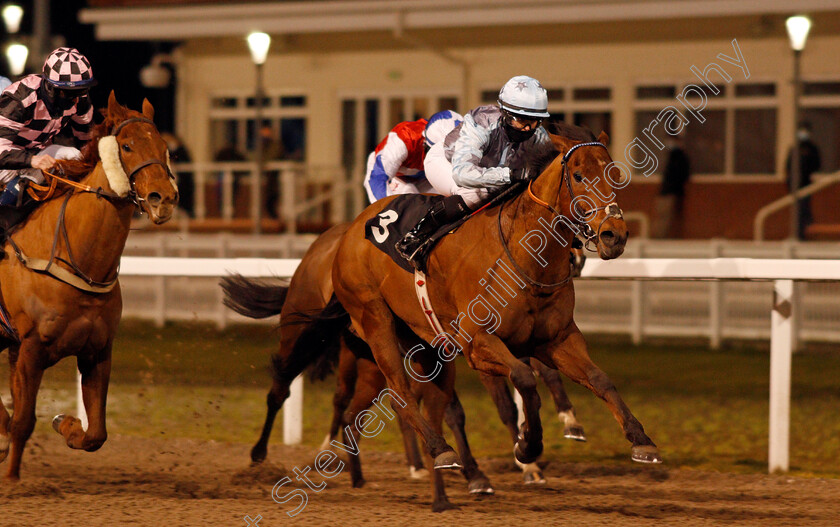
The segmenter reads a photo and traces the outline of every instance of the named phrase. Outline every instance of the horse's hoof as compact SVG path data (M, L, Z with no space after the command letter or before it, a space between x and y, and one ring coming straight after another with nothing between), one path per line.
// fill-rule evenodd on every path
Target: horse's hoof
M360 479L352 481L352 487L355 488L361 488L365 485L366 481L364 478L360 478Z
M425 479L429 477L429 473L427 469L424 468L418 469L412 465L410 468L410 478L417 480Z
M489 481L486 477L482 476L472 480L469 483L469 494L488 495L493 495L495 491L492 487Z
M65 414L58 414L53 418L52 423L52 427L57 433L61 434L60 427L61 424L65 418Z
M520 443L518 441L514 446L514 455L516 460L523 464L527 464L534 463L539 457L542 453L542 444L540 443L537 449L533 452L523 452L520 447Z
M334 438L329 434L328 433L319 448L319 451L333 450L330 447L330 443Z
M252 461L252 465L258 465L262 463L266 459L267 455L267 448L262 448L255 446L251 451L250 456Z
M454 451L450 450L440 454L435 458L434 465L434 470L447 469L461 469L462 465L458 455Z
M582 426L569 426L564 429L564 438L573 440L581 442L586 442L587 440Z
M432 511L436 513L443 512L449 510L456 510L461 508L447 501L443 501L441 502L433 502L432 507Z
M662 459L656 447L651 445L640 445L636 446L633 446L631 452L631 460L642 463L649 463L653 464L662 463Z
M524 484L529 485L534 485L536 484L541 485L547 483L540 469L536 468L535 470L531 470L523 473L523 480Z

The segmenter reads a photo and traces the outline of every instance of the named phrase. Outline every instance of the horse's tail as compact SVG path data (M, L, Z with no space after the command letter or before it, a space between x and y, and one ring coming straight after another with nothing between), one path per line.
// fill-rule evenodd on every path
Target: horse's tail
M287 282L285 285L271 284L261 280L248 279L239 274L221 278L220 285L225 294L224 305L238 313L250 318L263 319L280 313L286 298L289 287Z
M338 360L340 348L340 341L342 334L346 332L350 322L350 316L333 294L330 300L323 310L316 314L306 313L295 313L290 315L297 320L307 325L295 342L292 353L285 358L275 355L272 360L273 375L277 378L286 378L290 372L301 372L308 367L311 379L322 380L334 370Z

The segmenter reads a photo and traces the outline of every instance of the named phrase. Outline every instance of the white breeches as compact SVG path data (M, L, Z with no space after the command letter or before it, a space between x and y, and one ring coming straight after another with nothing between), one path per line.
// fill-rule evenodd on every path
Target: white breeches
M0 170L0 183L6 183L18 176L29 179L37 184L42 184L46 181L40 169L33 168L23 169ZM81 159L81 152L77 149L73 147L58 145L50 145L39 152L38 155L48 155L58 160Z
M470 209L474 209L486 200L489 195L488 188L471 188L458 186L454 181L452 175L452 164L446 159L442 141L432 146L426 155L424 163L424 169L428 180L434 188L436 192L445 196L454 195L460 195Z

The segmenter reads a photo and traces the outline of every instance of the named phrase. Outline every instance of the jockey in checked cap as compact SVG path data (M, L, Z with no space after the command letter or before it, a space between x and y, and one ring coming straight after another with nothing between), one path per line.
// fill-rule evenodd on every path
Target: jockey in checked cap
M51 52L44 63L42 74L31 74L7 87L0 95L0 183L7 184L0 198L0 205L18 207L21 203L26 180L41 184L45 181L40 170L50 170L57 159L77 159L81 154L79 148L89 139L93 111L88 92L96 83L90 63L87 58L74 48L62 47Z
M445 110L431 116L428 121L424 119L402 122L395 126L368 157L367 168L364 185L371 203L387 196L402 194L435 193L434 189L426 179L423 166L425 154L433 144L443 140L447 134L461 122L462 116L455 111Z

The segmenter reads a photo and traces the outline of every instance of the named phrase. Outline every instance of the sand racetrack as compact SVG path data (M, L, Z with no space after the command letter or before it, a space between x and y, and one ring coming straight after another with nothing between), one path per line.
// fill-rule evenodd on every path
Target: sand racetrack
M469 495L460 473L446 477L449 500L461 509L435 514L430 511L429 482L409 480L400 454L361 451L367 486L353 490L346 472L338 475L319 493L308 491L309 503L294 519L285 515L299 500L280 505L271 499L272 486L287 472L294 480L293 468L309 466L317 452L310 448L272 446L266 463L256 468L249 467L248 445L177 439L146 439L114 435L98 453L69 451L56 434L35 433L24 458L21 483L0 482L0 523L3 527L164 525L169 526L272 526L293 524L322 525L451 525L464 526L515 525L637 526L644 525L756 525L767 526L840 525L840 480L797 478L781 475L741 475L669 468L667 464L643 467L629 461L607 466L550 462L545 469L547 485L526 487L513 463L507 459L479 459L482 467L496 487L496 495L478 498ZM245 516L262 518L257 523L245 521ZM322 480L313 470L313 482Z

